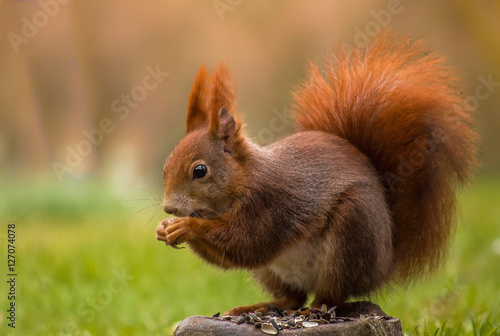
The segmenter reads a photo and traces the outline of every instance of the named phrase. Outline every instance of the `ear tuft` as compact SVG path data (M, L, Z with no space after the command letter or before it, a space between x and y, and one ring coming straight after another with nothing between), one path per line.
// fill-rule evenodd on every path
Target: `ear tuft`
M225 109L224 114L233 115L235 114L235 103L234 92L231 81L229 71L224 63L219 63L211 78L210 100L210 124L209 129L211 134L215 137L220 136L219 132L220 122L219 118L223 108Z
M214 71L211 82L211 113L215 114L219 112L221 108L226 107L231 113L235 114L234 106L235 102L233 85L232 84L228 67L223 63L221 61Z
M203 125L207 123L208 115L208 104L207 100L208 88L208 78L209 76L208 71L205 65L200 67L200 68L194 80L191 91L188 106L187 116L185 130L186 128L186 134L193 130L198 128Z

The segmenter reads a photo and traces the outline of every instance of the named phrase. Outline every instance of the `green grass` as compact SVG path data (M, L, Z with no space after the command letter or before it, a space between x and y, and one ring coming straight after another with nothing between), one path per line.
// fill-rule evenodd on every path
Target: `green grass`
M190 315L211 315L236 305L249 304L266 298L245 272L223 272L203 263L188 250L173 250L156 241L154 235L155 228L162 215L147 210L134 215L143 206L141 201L125 201L139 197L150 198L149 194L135 191L124 197L104 189L96 183L73 183L63 185L34 187L27 184L5 185L0 196L0 217L4 222L0 224L0 275L0 335L116 335L133 334L165 335L170 333L175 323ZM484 178L460 196L462 219L453 243L453 251L445 268L428 281L405 289L396 288L374 299L387 313L400 318L406 335L496 335L500 334L500 204L500 179ZM16 310L17 316L15 329L8 328L7 311L7 225L10 221L16 224ZM144 206L159 204L158 199L145 202Z
M462 193L460 199L461 216L448 262L444 269L429 280L405 289L398 289L378 302L387 313L401 318L405 333L413 335L500 335L500 179L482 178L467 191Z

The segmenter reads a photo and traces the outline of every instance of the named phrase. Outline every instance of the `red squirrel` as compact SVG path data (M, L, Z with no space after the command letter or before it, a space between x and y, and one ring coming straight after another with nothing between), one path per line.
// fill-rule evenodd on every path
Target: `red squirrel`
M309 295L315 295L310 307L339 306L352 297L366 296L392 281L410 282L428 274L441 264L454 226L456 187L465 185L472 177L476 162L476 137L473 118L457 88L457 80L442 58L426 50L423 42L385 33L364 49L340 50L327 56L323 70L310 62L307 77L294 91L293 114L298 132L263 148L246 136L241 118L236 112L235 96L228 69L221 63L210 76L204 65L198 72L189 98L185 136L167 158L164 168L164 211L177 217L163 220L156 229L156 238L173 247L185 242L201 259L224 269L243 268L251 271L257 280L272 297L271 301L231 309L226 314L236 315L257 310L266 311L271 304L282 309L297 309L305 305Z

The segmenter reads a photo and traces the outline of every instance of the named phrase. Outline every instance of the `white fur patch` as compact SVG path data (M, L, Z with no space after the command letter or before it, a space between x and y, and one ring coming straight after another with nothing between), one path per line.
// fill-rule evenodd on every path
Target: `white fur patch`
M317 256L318 250L317 241L312 239L306 239L288 248L267 267L280 278L284 283L288 284L294 288L309 292L313 290L315 286L317 278Z

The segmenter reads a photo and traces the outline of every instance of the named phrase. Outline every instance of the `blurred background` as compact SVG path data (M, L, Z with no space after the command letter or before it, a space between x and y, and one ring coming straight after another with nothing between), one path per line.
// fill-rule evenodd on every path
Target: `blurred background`
M483 138L481 158L483 172L499 172L500 114L500 24L498 20L499 4L488 1L395 1L316 1L312 4L305 1L157 1L46 1L11 1L2 5L0 54L1 88L0 161L3 174L23 178L44 178L57 182L89 176L100 176L120 186L160 174L158 168L182 135L187 101L192 81L200 65L207 64L211 69L221 60L227 62L238 85L239 109L244 115L251 134L258 135L260 129L267 126L275 108L283 111L290 103L290 91L301 81L307 60L318 60L341 39L361 46L369 41L384 27L426 39L430 46L449 59L449 63L463 79L464 94L477 99L471 100ZM99 130L102 119L110 120L112 130L100 137L94 132L97 145L85 146L89 139L84 133ZM159 70L164 75L150 81L148 90L142 83L149 74L148 69ZM497 85L477 90L489 77ZM292 129L291 124L280 133L274 136L282 136ZM80 155L68 155L73 151Z
M291 103L291 91L303 78L307 60L320 60L340 39L361 48L385 28L425 39L430 47L445 57L463 81L463 93L476 120L481 137L480 167L476 185L461 197L464 209L464 227L475 227L484 234L469 244L467 239L456 250L448 271L436 284L436 292L429 293L429 302L417 301L411 315L403 313L404 297L386 300L392 314L408 320L406 327L410 331L418 325L444 329L443 322L459 315L456 326L466 332L475 329L477 319L490 331L496 329L491 317L498 317L498 306L486 292L482 303L472 303L468 293L459 314L455 300L456 290L472 285L457 274L463 270L462 260L489 269L500 261L500 220L498 187L500 182L500 2L481 0L414 1L408 0L370 1L265 1L225 0L203 1L153 1L13 0L0 2L0 144L0 212L6 229L1 232L3 254L8 222L15 222L20 233L18 252L23 258L24 275L18 325L31 333L103 334L144 332L164 334L174 322L193 314L207 314L265 296L253 287L246 274L221 274L202 264L188 252L176 253L168 252L153 239L156 223L161 220L162 164L183 134L187 101L192 81L202 63L213 69L220 60L229 64L237 86L238 106L248 126L248 133L264 145L293 132L293 124L285 114ZM111 297L106 305L80 306L85 297L99 297L117 269L127 268L136 281L124 291ZM180 304L180 310L155 295L191 295L189 280L179 284L170 275L174 268L190 280L197 273L196 286L210 297L198 304ZM437 314L433 309L424 314L418 306L443 301L450 306L450 311L429 324L425 316ZM27 316L42 309L51 323L40 325ZM500 277L495 269L483 277L492 283L491 290L497 289ZM476 278L481 270L463 272L465 279ZM174 258L159 266L157 256L161 254ZM470 234L459 229L457 240ZM273 118L280 121L279 128L271 127ZM9 321L0 315L1 329ZM2 292L1 309L8 304ZM162 287L169 280L174 288ZM476 226L479 217L485 226ZM121 311L119 318L110 311Z

